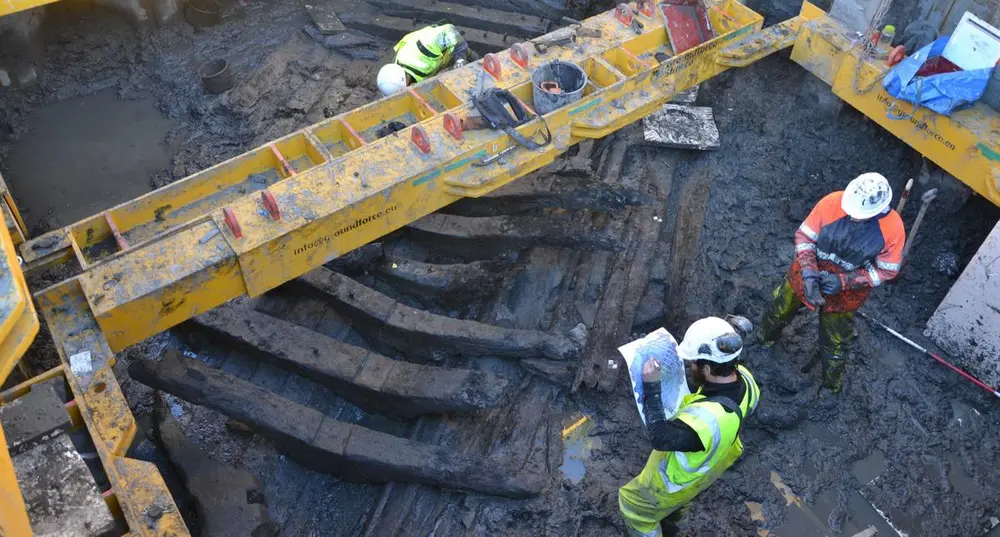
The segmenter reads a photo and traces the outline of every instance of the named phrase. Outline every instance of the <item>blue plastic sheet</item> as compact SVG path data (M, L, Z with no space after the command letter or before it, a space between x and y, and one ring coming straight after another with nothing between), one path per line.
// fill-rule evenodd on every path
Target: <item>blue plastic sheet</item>
M951 36L943 36L900 62L883 78L883 85L886 91L897 100L921 106L943 115L948 115L957 110L968 107L983 96L993 69L985 69L962 71L917 77L917 73L926 61L941 55ZM889 117L895 119L908 119L909 116L901 116L893 115L893 108L890 108Z

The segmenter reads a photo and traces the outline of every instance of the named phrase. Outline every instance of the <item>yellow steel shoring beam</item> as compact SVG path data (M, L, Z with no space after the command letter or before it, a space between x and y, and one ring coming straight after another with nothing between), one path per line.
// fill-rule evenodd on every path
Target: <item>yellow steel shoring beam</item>
M982 102L944 117L924 107L914 108L911 104L897 101L882 87L882 78L890 69L883 60L872 58L864 61L859 69L861 50L857 38L840 23L808 2L804 2L801 17L810 19L800 26L790 58L831 86L834 94L980 194L1000 206L1000 114Z
M0 17L21 11L53 3L58 0L0 0Z
M32 266L54 263L79 264L81 273L35 294L51 330L82 417L92 434L112 484L111 497L135 535L170 535L183 533L183 524L157 472L149 464L123 456L135 433L135 421L113 375L114 353L242 294L258 295L464 197L478 197L547 164L582 139L603 137L649 114L676 94L729 68L715 61L721 48L762 28L762 17L733 0L716 3L712 22L719 37L674 57L660 18L651 10L650 15L611 11L585 20L584 27L601 30L602 38L579 37L575 43L539 54L528 44L524 56L505 51L416 85L409 90L316 124L152 193L26 243L21 253ZM507 149L512 143L507 134L486 130L452 134L446 126L472 113L471 97L485 65L499 65L493 74L482 74L488 84L510 90L524 102L531 104L531 70L555 58L575 63L585 69L591 81L580 100L521 126L518 132L530 137L547 127L553 143L537 151L517 147L487 166L474 165ZM392 119L411 125L397 133L378 139L377 128ZM629 15L638 17L644 27L638 34L626 23ZM661 63L654 58L657 52L671 56Z

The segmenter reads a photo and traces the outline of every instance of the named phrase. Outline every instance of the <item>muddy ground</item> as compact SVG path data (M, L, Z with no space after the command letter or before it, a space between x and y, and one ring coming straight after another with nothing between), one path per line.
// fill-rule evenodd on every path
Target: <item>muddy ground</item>
M0 106L0 167L37 233L72 222L60 184L95 184L80 199L109 206L135 196L136 173L146 172L146 188L163 185L284 134L374 99L375 62L353 61L319 47L299 30L308 22L298 2L227 3L225 24L199 32L180 21L155 31L137 31L112 14L53 6L44 28L46 63L37 86L3 93ZM694 503L685 523L691 536L852 535L871 524L893 535L868 504L873 504L910 536L979 536L988 528L1000 502L997 434L1000 412L994 400L860 320L844 393L836 398L818 389L818 369L802 373L815 348L816 318L803 315L773 349L749 348L747 359L763 388L761 407L743 434L748 456ZM272 515L289 535L612 535L620 531L615 490L643 467L649 448L623 376L613 392L571 392L502 359L446 362L503 372L519 388L504 407L477 415L402 421L362 412L323 387L266 367L213 341L194 347L167 333L127 351L122 361L156 358L164 346L184 347L209 363L339 418L395 434L484 453L546 473L550 482L541 498L518 502L409 486L357 485L302 469L262 438L228 429L224 416L174 400L187 434L219 460L259 473L265 482ZM919 169L915 153L852 110L833 111L807 73L779 54L748 69L725 74L704 85L698 103L714 107L723 149L706 153L632 148L626 153L622 178L632 182L649 167L664 171L653 182L665 201L661 236L645 303L655 320L637 331L661 324L677 334L699 316L741 312L755 319L792 258L792 233L817 199L863 171L882 171L897 189ZM963 267L1000 215L990 203L975 198L956 215L930 210L902 280L878 291L864 310L918 339L924 323L948 290L951 281L931 268L936 256L953 252ZM77 117L57 104L104 91L160 110L146 120L167 130L155 146L129 147L148 170L125 166L81 180L77 170L99 169L108 152L44 146L37 133ZM422 304L441 313L523 328L564 330L580 319L552 313L580 260L554 249L535 249L520 258L529 267L508 287L453 312ZM285 289L251 303L257 309L360 345L368 342L322 304ZM224 53L238 70L238 87L219 97L205 95L193 73L199 63ZM128 379L123 368L119 377L139 417L149 414L150 391ZM584 414L594 423L582 440L562 450L560 430ZM795 12L795 2L776 0L748 4L774 21ZM420 260L455 261L421 251L402 236L389 241L393 252ZM794 506L774 484L773 471L807 504L806 511ZM20 187L55 180L48 196L39 188L21 198ZM142 442L135 454L162 461L150 442ZM408 302L414 300L366 277L363 281ZM919 204L911 201L903 218L912 223ZM52 160L64 166L35 167L31 161Z

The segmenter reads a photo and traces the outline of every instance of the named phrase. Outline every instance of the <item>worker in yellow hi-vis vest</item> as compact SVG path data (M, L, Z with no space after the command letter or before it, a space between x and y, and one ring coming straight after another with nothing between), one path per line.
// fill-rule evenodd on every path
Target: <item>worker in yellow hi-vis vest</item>
M407 34L394 47L396 54L394 62L382 67L377 76L377 85L383 95L388 96L403 90L411 83L421 81L434 75L454 62L456 68L464 65L469 59L468 45L457 28L449 23L438 26L429 26Z
M685 508L698 494L709 486L742 455L743 449L739 434L743 422L755 409L759 400L760 390L753 376L739 361L743 343L741 335L726 321L717 317L708 317L693 323L676 349L677 355L688 363L690 387L697 391L685 397L673 419L666 419L662 402L659 363L649 358L643 367L643 405L647 429L653 448L645 467L638 476L619 489L619 506L629 535L647 537L676 536L679 531L678 524ZM753 325L741 318L740 328Z

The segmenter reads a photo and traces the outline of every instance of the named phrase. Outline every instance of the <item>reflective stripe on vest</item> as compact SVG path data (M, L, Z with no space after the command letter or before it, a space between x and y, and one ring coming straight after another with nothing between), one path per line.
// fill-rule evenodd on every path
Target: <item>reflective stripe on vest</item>
M678 412L694 419L694 424L687 422L701 438L704 431L711 435L711 441L705 452L690 453L680 452L669 453L660 461L658 471L668 493L677 493L697 483L701 477L708 473L737 440L742 422L739 415L729 414L721 404L701 398L691 401ZM754 411L759 401L760 390L751 373L740 365L738 370L747 390L739 405L744 417ZM677 468L687 475L673 477L684 477L688 479L671 479L670 460L676 461ZM700 464L694 464L691 459L697 456L701 459ZM724 438L732 435L732 441L724 442ZM696 398L700 394L693 394Z
M441 48L438 38L440 34L453 31L450 24L441 26L429 26L405 35L394 48L396 52L395 62L402 67L417 82L434 75L450 60L450 52Z
M745 405L741 403L742 408L744 416L749 416L758 406L760 395L760 389L750 371L740 364L737 369L741 375L742 381L747 385L747 392L744 399Z

